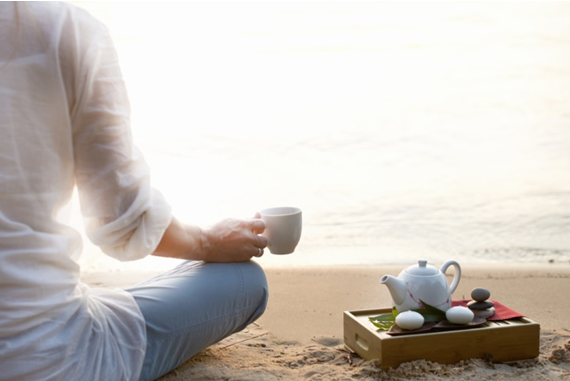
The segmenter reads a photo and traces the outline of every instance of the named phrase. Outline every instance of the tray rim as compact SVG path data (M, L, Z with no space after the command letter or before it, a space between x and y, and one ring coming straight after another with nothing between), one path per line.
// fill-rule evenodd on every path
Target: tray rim
M489 321L480 327L467 329L461 329L446 331L438 331L428 332L406 335L400 335L394 336L388 335L386 331L379 331L371 324L368 326L363 324L357 317L367 317L379 314L388 313L392 311L392 307L383 307L381 308L351 310L346 310L343 315L350 318L379 337L382 340L397 339L417 337L429 335L451 335L459 333L464 333L468 331L484 331L500 329L512 329L522 325L526 327L536 325L540 328L540 324L537 322L525 316L515 319L496 321ZM509 324L510 321L522 321L524 324ZM508 322L504 325L500 325L501 322ZM494 324L490 326L487 324Z

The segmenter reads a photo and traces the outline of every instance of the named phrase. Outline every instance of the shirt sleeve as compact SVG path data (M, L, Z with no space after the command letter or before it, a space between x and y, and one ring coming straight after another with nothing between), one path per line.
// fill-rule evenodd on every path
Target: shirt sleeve
M68 89L73 89L69 100L73 137L75 175L87 236L107 254L123 261L139 259L151 254L156 248L171 220L170 208L163 196L150 186L150 171L142 155L133 144L130 128L130 105L115 49L107 29L101 24L93 20L96 26L86 31L79 29L72 34L77 53L67 55L71 61L67 66L75 67L75 74Z

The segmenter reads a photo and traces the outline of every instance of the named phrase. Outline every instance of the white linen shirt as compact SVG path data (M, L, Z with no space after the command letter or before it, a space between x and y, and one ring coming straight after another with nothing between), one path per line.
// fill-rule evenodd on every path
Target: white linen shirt
M162 196L150 187L148 168L139 152L132 146L129 121L130 109L116 54L107 29L83 10L64 3L12 3L0 2L0 380L95 380L106 381L138 379L146 347L146 334L143 316L131 295L125 291L91 289L79 281L79 268L75 260L82 249L80 233L56 220L57 211L69 201L76 184L88 237L106 253L121 260L134 260L148 255L154 251L171 220L170 208Z

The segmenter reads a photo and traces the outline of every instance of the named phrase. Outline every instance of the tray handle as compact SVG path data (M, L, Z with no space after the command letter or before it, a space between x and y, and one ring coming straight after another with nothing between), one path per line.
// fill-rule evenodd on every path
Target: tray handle
M355 342L362 350L367 351L369 350L369 344L367 340L355 333Z

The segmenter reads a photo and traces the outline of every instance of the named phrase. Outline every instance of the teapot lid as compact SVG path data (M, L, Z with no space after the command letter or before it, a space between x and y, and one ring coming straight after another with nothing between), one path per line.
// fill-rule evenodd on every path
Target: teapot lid
M408 274L418 276L431 276L439 274L440 270L431 265L427 265L427 260L423 259L419 259L417 265L410 266L404 271Z

